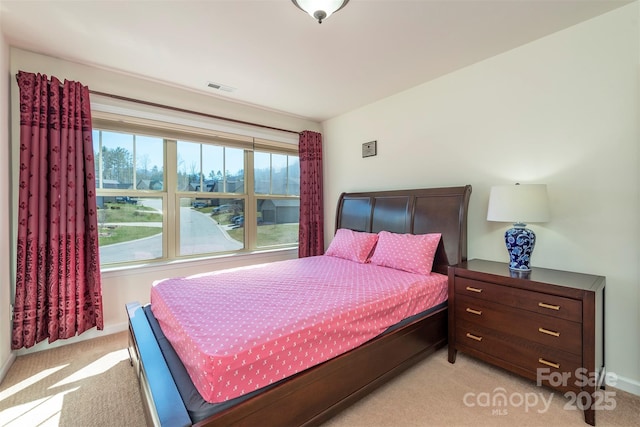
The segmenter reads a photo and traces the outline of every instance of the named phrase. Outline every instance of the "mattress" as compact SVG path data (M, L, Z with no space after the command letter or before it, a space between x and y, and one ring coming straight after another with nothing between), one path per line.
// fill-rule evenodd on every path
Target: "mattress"
M393 325L446 300L447 292L447 277L439 274L422 275L326 256L319 256L273 263L188 277L167 279L154 283L151 294L151 308L164 335L179 357L195 387L204 400L212 403L228 401L260 389L352 349L380 334Z

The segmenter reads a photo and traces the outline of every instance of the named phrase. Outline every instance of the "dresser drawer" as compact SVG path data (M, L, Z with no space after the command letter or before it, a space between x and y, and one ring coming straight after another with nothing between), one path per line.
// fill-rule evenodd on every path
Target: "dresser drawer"
M581 356L505 334L492 331L472 323L461 320L456 328L456 340L459 348L463 351L471 349L493 356L526 371L531 379L537 379L538 369L543 369L544 378L548 378L553 373L562 373L567 379L566 384L551 384L562 391L579 389L576 384L576 372L582 365ZM553 375L556 380L561 376Z
M456 294L467 295L486 300L496 302L530 311L576 322L582 322L582 302L579 300L515 288L459 277L455 277L455 290Z
M541 344L576 354L582 354L582 325L579 323L527 311L477 298L473 298L462 295L456 295L455 313L456 319L474 323L479 326L512 335Z

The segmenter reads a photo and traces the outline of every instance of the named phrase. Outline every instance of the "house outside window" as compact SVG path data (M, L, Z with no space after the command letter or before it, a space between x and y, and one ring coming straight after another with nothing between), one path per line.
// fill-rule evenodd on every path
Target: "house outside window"
M268 249L297 247L298 239L300 177L297 147L292 145L246 137L181 128L133 125L117 120L98 119L94 118L93 142L95 158L101 265L105 267L134 263L203 257Z

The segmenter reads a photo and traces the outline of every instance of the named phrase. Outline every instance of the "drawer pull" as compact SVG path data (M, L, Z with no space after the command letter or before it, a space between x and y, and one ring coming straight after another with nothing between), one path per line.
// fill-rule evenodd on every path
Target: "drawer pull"
M477 310L470 308L466 308L466 312L477 315L482 315L482 311Z
M548 304L541 302L539 302L538 305L540 307L555 310L557 311L560 310L560 306L558 305L554 305Z
M538 361L540 363L554 368L559 369L561 364L548 361L542 358L539 358Z
M553 331L543 328L539 327L541 328L538 328L538 331L542 333L556 337L560 337L560 333L555 331Z
M466 336L467 337L474 340L479 342L482 341L482 337L477 336L470 333L467 333Z
M481 293L482 291L482 289L469 286L467 286L465 290L477 293Z

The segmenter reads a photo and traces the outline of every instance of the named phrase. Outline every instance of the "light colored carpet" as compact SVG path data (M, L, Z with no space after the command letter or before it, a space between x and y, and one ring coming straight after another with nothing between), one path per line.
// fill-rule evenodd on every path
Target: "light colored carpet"
M544 387L537 387L535 382L529 381L458 352L455 365L447 362L447 349L442 349L374 392L328 422L322 427L348 427L489 426L566 426L587 427L582 411L576 410L574 405L560 393ZM608 407L616 406L610 410L601 410L596 413L596 423L597 427L614 426L640 426L640 397L608 387ZM495 399L501 395L506 396L506 404L500 405L502 399Z
M128 340L126 332L123 332L18 357L0 386L0 426L22 427L29 426L75 426L79 427L144 426L145 422L135 374L130 364L127 346Z
M322 427L361 427L462 426L586 426L581 412L571 408L570 401L557 393L461 354L453 365L446 361L446 350L441 350L343 412L328 422ZM106 426L145 426L144 418L136 378L128 359L127 336L125 332L18 357L0 387L0 426ZM606 405L612 409L599 411L596 416L597 426L640 426L640 397L609 388L610 395ZM492 404L492 399L501 393L507 396L507 404L502 406Z

